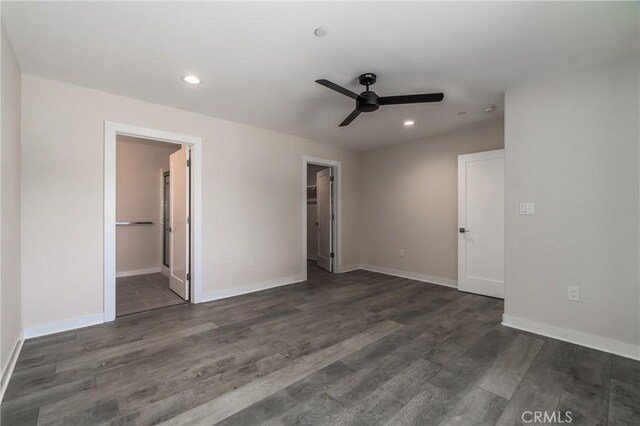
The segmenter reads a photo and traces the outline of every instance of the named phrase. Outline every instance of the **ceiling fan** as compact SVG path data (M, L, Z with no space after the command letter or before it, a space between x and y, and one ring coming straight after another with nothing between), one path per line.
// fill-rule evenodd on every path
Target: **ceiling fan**
M431 103L443 101L444 93L436 93L380 97L374 92L369 90L369 86L375 84L377 80L376 74L370 73L366 73L359 76L359 83L367 88L364 92L357 94L347 89L325 79L316 80L317 83L351 98L356 101L356 106L354 110L338 127L343 127L349 125L360 113L376 111L381 105L392 105L416 103Z

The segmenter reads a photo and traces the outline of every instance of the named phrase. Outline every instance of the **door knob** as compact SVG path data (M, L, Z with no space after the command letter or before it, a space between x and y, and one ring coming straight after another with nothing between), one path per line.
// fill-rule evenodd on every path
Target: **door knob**
M468 233L470 231L466 228L461 227L460 229L459 227L459 233L464 234L464 233Z

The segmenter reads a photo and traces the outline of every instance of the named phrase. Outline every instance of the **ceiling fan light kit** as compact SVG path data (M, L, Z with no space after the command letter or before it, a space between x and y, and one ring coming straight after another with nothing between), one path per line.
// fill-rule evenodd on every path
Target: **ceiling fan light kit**
M349 125L361 112L372 112L378 110L380 106L387 105L409 104L416 103L434 103L441 102L444 97L444 93L436 93L409 95L392 96L380 97L374 92L370 90L370 86L376 83L378 77L373 73L365 73L359 76L359 83L366 87L364 92L358 94L325 79L316 80L317 83L344 95L354 99L356 103L354 111L338 126L343 127Z

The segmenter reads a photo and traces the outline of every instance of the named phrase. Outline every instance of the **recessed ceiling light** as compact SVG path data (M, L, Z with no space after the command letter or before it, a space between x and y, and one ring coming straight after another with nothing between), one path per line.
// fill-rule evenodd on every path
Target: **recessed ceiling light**
M193 75L186 75L182 77L182 79L183 81L189 84L196 85L201 83L201 81L197 76Z
M404 126L412 126L416 123L415 122L411 120L407 120L403 122Z
M314 30L314 34L318 37L323 37L327 36L329 32L327 27L319 27Z
M495 106L487 106L483 108L483 111L487 113L493 112L496 108Z
M468 113L465 111L461 111L457 113L457 115L462 116Z

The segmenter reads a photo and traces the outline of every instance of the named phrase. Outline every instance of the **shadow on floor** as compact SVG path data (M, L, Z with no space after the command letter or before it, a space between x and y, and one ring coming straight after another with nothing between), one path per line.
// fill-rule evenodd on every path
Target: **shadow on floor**
M315 260L307 259L307 277L308 281L331 278L333 274L323 269L318 266Z

